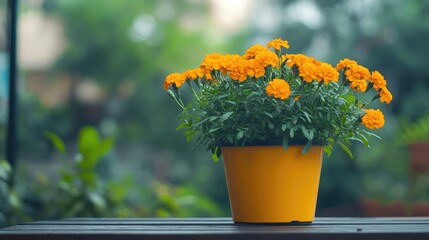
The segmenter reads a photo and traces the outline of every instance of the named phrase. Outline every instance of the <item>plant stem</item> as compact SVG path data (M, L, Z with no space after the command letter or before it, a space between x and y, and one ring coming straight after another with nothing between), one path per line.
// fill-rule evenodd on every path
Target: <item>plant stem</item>
M199 99L198 95L193 87L191 85L191 89L194 95L198 102L201 102L200 97Z

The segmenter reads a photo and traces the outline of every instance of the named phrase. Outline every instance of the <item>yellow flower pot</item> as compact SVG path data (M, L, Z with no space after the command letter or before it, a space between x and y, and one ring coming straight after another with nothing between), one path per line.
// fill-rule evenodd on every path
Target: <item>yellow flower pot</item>
M237 222L256 223L310 223L314 220L323 154L323 146L312 146L307 154L302 154L303 146L292 145L285 152L281 146L266 146L222 147L223 158L233 220Z

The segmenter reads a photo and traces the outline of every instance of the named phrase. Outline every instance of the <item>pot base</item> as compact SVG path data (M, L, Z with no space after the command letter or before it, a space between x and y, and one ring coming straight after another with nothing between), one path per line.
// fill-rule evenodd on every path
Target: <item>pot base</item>
M234 222L235 224L240 225L270 225L274 226L281 225L300 226L307 226L312 224L314 222L307 222L293 221L291 222L272 222L274 223L266 222Z

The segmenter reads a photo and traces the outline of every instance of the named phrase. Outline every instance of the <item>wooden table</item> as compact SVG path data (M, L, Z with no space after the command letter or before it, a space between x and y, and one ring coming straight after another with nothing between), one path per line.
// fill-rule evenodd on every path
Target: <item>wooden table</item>
M309 225L256 224L234 224L230 218L169 218L165 219L143 218L126 219L104 218L72 218L54 221L42 221L27 223L0 229L0 240L29 239L56 239L66 240L77 239L81 240L90 239L108 240L113 239L121 240L136 239L217 239L262 239L266 240L275 239L339 239L343 240L354 239L364 239L368 240L375 239L401 240L410 239L429 239L429 217L416 217L402 218L317 218L313 224Z

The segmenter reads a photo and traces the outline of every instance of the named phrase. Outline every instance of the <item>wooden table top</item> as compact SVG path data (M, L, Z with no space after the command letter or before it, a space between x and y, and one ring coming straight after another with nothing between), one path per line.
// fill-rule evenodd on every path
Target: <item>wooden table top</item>
M429 240L429 217L404 217L396 218L391 217L387 218L318 218L310 225L261 224L234 224L231 218L112 218L71 218L53 221L40 221L22 224L0 229L0 240L27 239L57 239L66 240L77 239L81 240L92 239L101 239L105 240L116 239L120 240L135 239L243 239L337 239L345 240L350 239L387 239L391 240L402 239L424 239Z

